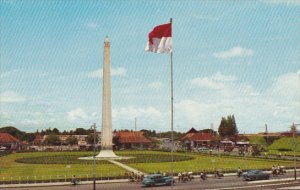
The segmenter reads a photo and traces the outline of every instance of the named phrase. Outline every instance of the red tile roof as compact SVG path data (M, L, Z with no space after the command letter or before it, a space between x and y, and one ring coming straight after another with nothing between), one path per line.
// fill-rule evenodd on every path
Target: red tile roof
M36 134L35 136L35 140L43 140L43 135L39 134Z
M191 141L215 141L216 139L212 134L208 133L189 133L185 134L182 138L181 136L180 141L188 140Z
M145 137L141 131L135 132L131 132L119 131L121 132L117 132L116 136L118 137L121 144L132 143L143 143L141 144L151 143L151 141Z
M11 143L20 142L20 141L8 133L2 132L0 132L0 143Z
M188 132L185 133L198 133L198 131L192 127Z

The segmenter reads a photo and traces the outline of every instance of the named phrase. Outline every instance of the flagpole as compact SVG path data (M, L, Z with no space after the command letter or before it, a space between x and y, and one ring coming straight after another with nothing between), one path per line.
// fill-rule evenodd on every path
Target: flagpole
M173 125L173 104L174 100L173 95L173 70L172 55L172 51L171 49L170 57L170 61L171 77L171 144L172 142L171 149L171 175L173 180L174 174L174 155L173 157L174 151L174 142ZM172 18L170 18L171 27L172 29ZM171 187L172 190L174 185L172 181L172 183Z

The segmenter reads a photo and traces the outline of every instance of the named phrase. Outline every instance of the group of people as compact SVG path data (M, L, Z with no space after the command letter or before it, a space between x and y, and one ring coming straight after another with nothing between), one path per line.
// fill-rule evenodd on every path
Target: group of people
M183 173L179 172L178 175L178 182L183 182L192 181L194 179L193 172L181 172Z
M206 170L204 170L200 172L200 177L202 180L206 180L207 179L207 175Z
M75 177L77 176L73 175L71 180L71 184L74 185L76 185L80 183L80 180Z
M275 176L279 175L283 175L285 172L284 166L280 166L278 165L277 167L273 165L272 168L272 175Z
M220 170L214 169L214 173L213 171L214 175L215 178L219 178L224 177L224 175Z
M241 177L241 176L243 172L240 167L238 167L237 172L237 176L240 177Z
M144 174L141 172L133 173L135 172L126 172L125 174L128 178L129 181L134 182L142 182L144 178Z

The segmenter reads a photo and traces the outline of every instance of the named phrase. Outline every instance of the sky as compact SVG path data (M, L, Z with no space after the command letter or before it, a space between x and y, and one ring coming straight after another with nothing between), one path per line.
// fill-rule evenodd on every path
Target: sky
M157 54L144 51L147 41L148 34L155 26L169 22L173 18L172 28L174 80L174 130L184 132L193 127L197 129L212 128L217 131L222 117L234 114L239 133L251 133L264 132L266 123L269 131L288 131L293 122L300 123L300 13L300 0L216 1L205 0L201 1L188 0L176 1L139 1L135 0L121 1L52 1L48 0L32 1L1 0L1 37L0 127L14 126L21 130L29 132L55 127L62 131L82 127L88 129L95 122L99 131L101 126L103 45L106 35L110 37L111 47L112 117L113 129L135 129L135 119L137 130L146 129L160 131L171 131L170 102L170 54Z

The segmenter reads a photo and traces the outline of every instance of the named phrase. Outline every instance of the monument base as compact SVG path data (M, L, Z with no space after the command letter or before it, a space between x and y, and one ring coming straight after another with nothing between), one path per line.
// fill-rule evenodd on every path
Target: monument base
M101 150L100 153L95 157L98 158L117 158L120 156L114 155L116 154L112 151L114 150L112 150L106 149L108 150Z
M127 157L114 155L116 154L111 150L101 150L99 154L96 156L95 157L95 160L115 160L130 159L135 157ZM94 157L81 157L77 159L86 160L93 160L94 158Z

